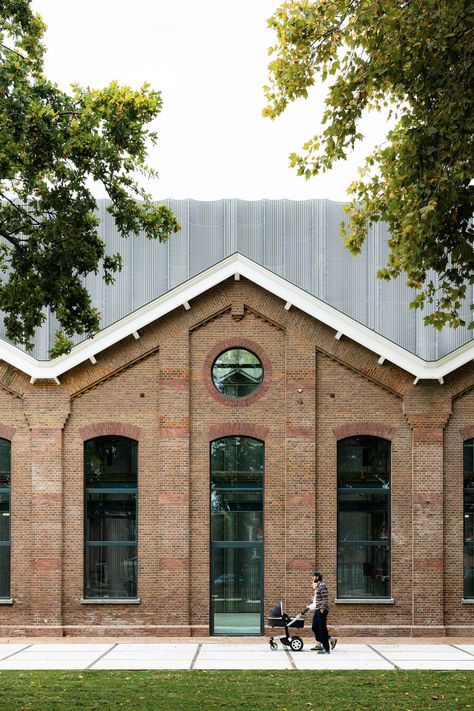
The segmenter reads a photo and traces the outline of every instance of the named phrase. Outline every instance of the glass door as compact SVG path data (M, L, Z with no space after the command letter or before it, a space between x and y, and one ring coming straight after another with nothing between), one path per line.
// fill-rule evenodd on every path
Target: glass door
M211 519L211 633L217 635L262 635L263 564L263 442L247 437L236 436L224 438L211 443L211 488L210 497Z
M211 568L212 634L219 635L235 634L240 635L258 635L262 633L262 600L263 578L263 544L251 545L236 545L214 544L213 549L213 558Z

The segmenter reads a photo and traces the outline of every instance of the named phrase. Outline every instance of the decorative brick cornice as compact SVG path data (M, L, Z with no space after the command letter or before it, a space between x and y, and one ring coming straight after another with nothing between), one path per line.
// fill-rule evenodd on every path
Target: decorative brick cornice
M390 426L374 422L356 422L342 425L333 429L332 431L336 439L339 440L355 436L365 435L374 436L392 441L396 432L396 430Z
M443 429L447 423L452 411L452 399L451 394L448 389L436 382L430 381L422 381L412 387L405 397L403 404L403 412L412 430L419 429L425 430L429 428L438 429Z
M246 436L265 441L268 436L269 428L251 423L247 422L242 422L238 423L234 422L228 423L221 423L217 425L213 425L209 427L208 434L209 440L211 441L228 436Z
M459 429L459 432L463 440L466 440L474 438L474 424L472 424L463 427Z
M210 395L218 402L227 406L236 408L249 406L264 395L268 390L272 382L272 368L271 363L266 353L259 344L249 339L240 337L233 337L218 343L209 351L205 359L202 375L203 382ZM251 394L245 397L237 398L231 398L223 395L217 390L212 381L212 367L215 360L221 353L232 348L241 348L246 349L256 354L262 363L264 371L264 376L261 385Z
M107 421L109 422L98 422L83 427L79 429L79 432L83 441L103 436L121 436L136 440L140 440L141 428L133 424L121 422Z
M16 431L13 427L7 425L1 424L0 425L0 438L6 440L11 441L13 438Z

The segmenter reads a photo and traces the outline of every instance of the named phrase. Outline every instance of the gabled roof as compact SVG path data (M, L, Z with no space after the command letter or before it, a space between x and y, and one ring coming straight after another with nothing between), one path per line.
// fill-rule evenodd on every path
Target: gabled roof
M4 341L0 341L0 358L29 375L33 379L59 379L63 373L88 360L130 335L137 334L139 330L179 307L189 308L189 302L230 277L239 275L251 281L283 300L285 308L295 307L334 329L337 337L345 336L364 346L379 356L380 360L390 361L419 379L441 379L451 372L474 359L474 342L470 342L435 361L426 361L422 359L357 321L246 257L236 253L224 259L101 331L95 336L76 345L69 354L50 361L39 361L21 350Z

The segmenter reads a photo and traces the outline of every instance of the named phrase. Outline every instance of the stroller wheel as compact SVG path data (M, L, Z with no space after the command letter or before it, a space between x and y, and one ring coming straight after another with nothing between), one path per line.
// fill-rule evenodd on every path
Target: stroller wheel
M301 637L297 636L296 636L291 639L290 646L293 652L294 651L301 651L303 648L303 641Z
M272 640L270 640L269 645L270 643L270 648L272 651L276 651L278 646L276 642Z

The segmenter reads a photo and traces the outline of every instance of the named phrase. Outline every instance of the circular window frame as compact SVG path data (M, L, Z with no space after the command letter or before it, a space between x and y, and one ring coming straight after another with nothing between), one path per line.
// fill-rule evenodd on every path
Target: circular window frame
M262 397L267 392L272 380L272 368L268 357L259 344L249 339L242 338L223 341L216 344L206 356L203 371L203 381L207 390L214 400L230 407L246 407ZM221 393L214 384L212 373L212 369L217 358L223 353L233 349L243 349L251 352L259 359L263 369L263 377L261 383L255 391L248 395L241 397L234 398Z

